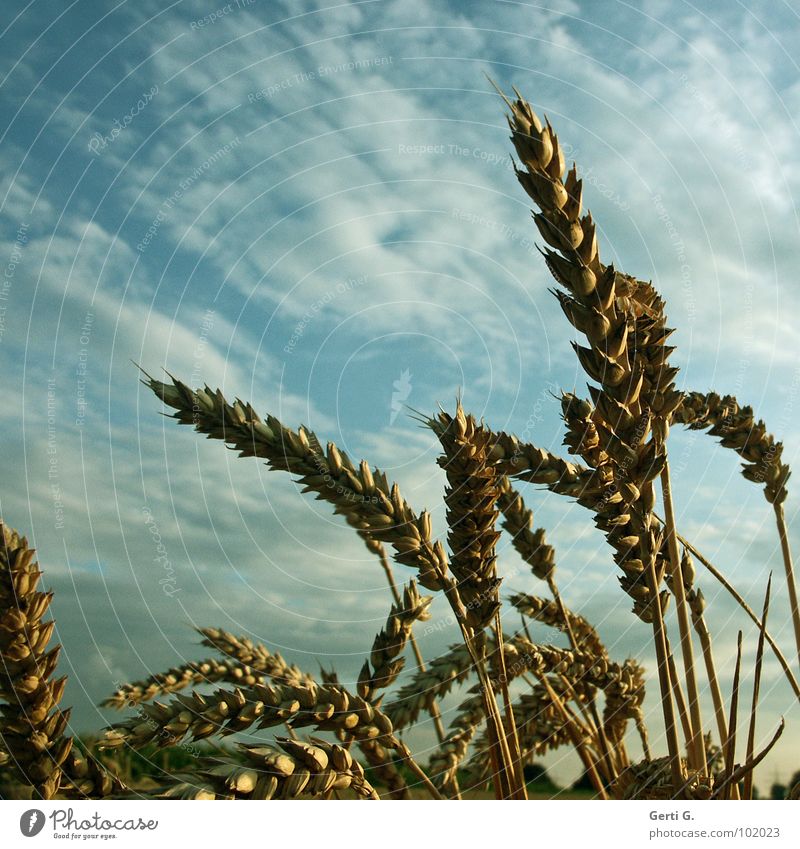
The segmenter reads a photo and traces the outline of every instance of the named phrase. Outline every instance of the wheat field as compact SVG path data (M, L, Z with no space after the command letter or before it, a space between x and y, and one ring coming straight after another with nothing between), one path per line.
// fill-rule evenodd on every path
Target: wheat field
M191 386L174 376L162 381L144 372L143 382L182 425L291 477L356 531L386 578L388 616L378 635L363 634L364 663L354 685L346 687L332 670L316 674L289 663L270 647L213 626L200 629L201 659L122 686L104 703L125 713L87 747L68 734L70 710L62 702L66 678L61 673L41 567L23 534L3 524L0 557L0 764L5 785L24 798L315 799L461 799L483 794L499 799L528 799L525 769L545 753L564 746L577 752L595 796L604 799L752 799L756 769L772 748L781 745L782 721L769 730L770 742L758 748L759 689L765 658L775 659L799 699L800 611L784 510L790 472L768 427L733 396L677 390L667 306L653 285L601 261L597 224L584 206L581 173L568 165L556 132L516 90L511 98L498 91L507 109L517 180L532 203L536 236L567 323L552 332L566 344L571 327L584 338L573 350L589 384L589 398L564 391L559 398L564 430L564 457L477 420L457 399L449 411L413 412L440 448L438 462L445 475L446 540L434 538L430 513L415 511L385 472L349 455L303 426L296 428L207 386ZM735 454L745 478L763 491L780 543L785 573L763 580L763 606L753 611L722 573L677 527L670 472L669 433L678 427L701 431ZM612 658L601 633L575 609L558 585L557 555L518 488L524 482L577 503L607 542L607 557L634 616L652 632L661 714L656 734L643 710L646 671L636 658ZM737 600L742 623L756 624L758 640L746 653L740 630L733 687L722 687L702 586L720 584ZM440 594L452 610L457 640L445 655L425 659L413 631L429 618L433 595ZM497 543L505 533L528 570L529 592L506 595L497 564ZM781 647L768 631L770 600L778 593L789 599L795 645ZM422 760L411 751L404 733L424 719L434 726L439 745ZM156 774L143 776L130 767L131 752L173 752ZM561 645L536 643L527 627L539 622L561 633ZM455 692L462 697L458 709L446 724L440 702ZM752 701L739 699L743 679L752 681ZM651 745L655 736L667 742L663 752Z

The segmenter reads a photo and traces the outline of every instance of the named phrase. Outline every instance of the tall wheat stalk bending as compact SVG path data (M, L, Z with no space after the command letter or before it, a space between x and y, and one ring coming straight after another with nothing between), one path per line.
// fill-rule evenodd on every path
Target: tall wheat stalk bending
M743 460L742 473L745 478L764 487L765 498L773 506L785 573L798 661L800 667L800 605L786 523L784 505L788 493L787 485L791 472L789 466L782 462L783 445L768 433L763 420L756 420L751 406L740 406L732 395L721 397L717 394L692 392L686 395L674 416L675 421L697 430L707 430L709 434L719 438L722 446L734 450Z
M664 345L671 332L666 326L662 301L652 288L601 263L592 214L582 215L582 184L573 166L563 181L565 161L551 124L543 125L528 103L518 95L516 101L506 99L513 142L524 169L516 169L520 182L539 208L533 215L542 236L550 246L544 253L549 269L566 291L555 293L569 321L588 338L589 348L573 345L585 372L599 385L591 388L596 408L591 420L592 430L597 432L605 455L602 467L612 475L614 499L597 505L596 521L617 551L617 562L623 570L622 585L634 600L634 613L653 624L674 782L679 782L680 766L669 678L663 610L658 587L663 573L660 534L653 520L654 495L652 481L666 469L666 419L679 403L681 395L674 387L675 369L668 366L669 347ZM684 662L693 720L689 750L691 768L705 772L705 761L687 603L679 590L676 596ZM670 556L670 566L682 590L679 561Z
M633 607L643 618L652 618L662 684L663 704L671 753L673 782L678 776L672 708L665 696L671 687L665 665L666 633L660 608L651 616L640 608L647 595L637 585L636 573L649 576L650 591L656 595L661 576L668 570L671 588L675 597L689 700L689 762L694 769L706 774L698 688L690 626L691 618L679 552L666 447L670 422L681 415L683 399L673 383L678 370L667 363L671 348L665 344L672 331L666 327L663 302L651 285L617 273L600 262L592 215L581 216L582 185L574 166L563 181L565 162L550 123L542 124L528 103L517 93L516 102L503 97L511 111L509 119L514 145L525 169L517 169L517 177L540 211L533 214L540 233L551 248L544 251L549 269L567 292L555 292L568 319L589 340L590 348L575 347L584 370L601 386L589 388L596 406L565 420L572 426L572 450L580 455L594 468L610 471L628 514L613 517L608 540L614 544L613 534L624 534L623 540L639 538L639 555L649 548L650 563L642 570L630 567L630 555L618 549L617 563L629 565L622 585L640 602ZM780 461L780 451L766 435L762 423L744 439L741 421L731 444L756 468L745 468L745 475L765 484L766 496L775 506L798 645L800 641L792 566L782 507L788 470ZM642 533L630 534L638 527L647 532L653 522L652 467L658 466L666 518L664 544L651 536L649 547L642 546ZM629 469L641 464L643 452L653 446L650 472L640 482L630 479ZM704 652L710 677L715 678L710 652ZM667 560L668 568L658 568L660 558ZM608 529L600 513L598 525ZM646 442L648 429L652 429L652 441Z
M755 752L756 717L765 645L771 645L797 695L800 685L766 626L769 586L760 621L726 580L678 532L666 442L673 424L709 430L745 460L744 476L763 485L775 513L799 658L800 615L784 511L788 474L781 447L736 399L677 391L664 303L652 286L601 262L593 217L582 210L582 184L575 165L568 172L555 130L518 93L507 100L518 179L533 201L546 262L559 287L554 293L570 323L586 338L574 351L590 381L588 400L567 392L560 397L566 447L577 463L479 423L460 407L424 420L441 442L449 552L433 535L429 513L415 513L383 472L348 456L304 427L292 431L271 415L262 420L248 403L226 401L221 392L147 378L145 382L174 412L174 419L296 478L303 488L341 514L381 562L394 602L351 691L323 670L320 683L264 646L218 629L203 629L204 644L222 656L176 666L119 688L106 705L135 708L135 715L107 730L102 745L110 750L226 738L235 733L284 728L290 735L221 749L151 793L161 798L330 798L346 791L362 798L392 797L408 799L413 789L403 764L432 798L461 797L460 788L492 784L496 798L526 798L522 764L556 746L573 745L600 798L723 798L753 795L753 771L780 738L782 723L765 749ZM42 621L51 597L37 590L39 572L26 541L3 526L0 559L0 760L40 797L125 795L126 788L93 757L81 758L66 733L69 713L58 706L65 682L55 677L58 649L48 649L53 624ZM636 661L612 662L596 629L567 607L555 579L555 558L514 483L541 485L588 508L610 547L635 615L652 628L668 756L653 755L643 715L644 673ZM726 709L704 610L689 551L727 586L760 629L744 764L735 761L741 667L741 635L733 690ZM520 592L508 600L522 618L523 632L503 634L496 546L500 521L535 577L547 583L552 600ZM426 666L412 629L427 618L430 600L416 587L445 594L464 642ZM425 711L431 714L440 743L425 772L399 735ZM699 641L720 744L704 733L692 625ZM473 676L477 678L446 730L437 702ZM534 621L565 633L567 648L536 644L528 631ZM679 664L673 656L665 611L674 596L680 648ZM625 738L632 722L641 736L645 760L631 764ZM409 646L418 663L411 680L386 698L386 691L397 684ZM389 555L416 574L401 592L393 577ZM299 735L307 728L334 736L335 741ZM663 505L663 520L655 513L657 480ZM371 770L369 779L353 754L359 752Z

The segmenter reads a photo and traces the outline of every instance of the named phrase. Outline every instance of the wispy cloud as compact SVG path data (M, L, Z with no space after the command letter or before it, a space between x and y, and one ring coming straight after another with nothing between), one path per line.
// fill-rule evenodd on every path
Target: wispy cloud
M602 257L655 282L667 298L686 387L735 392L756 408L798 461L796 286L799 85L793 47L800 27L789 6L650 2L642 4L394 2L254 3L211 19L205 4L129 4L109 14L53 6L57 32L23 14L3 40L2 199L2 265L7 268L24 225L8 288L0 355L7 380L3 416L9 465L0 499L3 517L32 535L57 596L58 631L73 670L69 693L81 728L99 724L91 707L121 677L138 676L197 654L190 625L215 623L253 633L313 669L320 644L346 675L354 675L388 604L382 576L357 539L321 504L304 500L294 483L166 421L131 362L223 389L295 424L302 422L391 472L415 507L432 509L436 534L445 536L436 441L406 415L404 404L426 412L462 393L469 408L496 425L557 451L562 434L553 388L585 391L535 243L538 237L511 168L501 105L482 73L519 85L551 120L585 175L585 197L598 222ZM762 497L740 479L734 459L718 449L708 460L706 436L676 434L676 476L686 526L755 597L777 557ZM639 651L648 639L631 622L603 542L577 507L533 490L529 496L557 549L566 593L622 653ZM532 588L507 545L500 556L510 587ZM769 709L787 710L785 695L776 681ZM180 593L165 594L165 555ZM720 600L718 624L730 625L735 610ZM454 635L436 632L427 641L437 651ZM552 762L566 774L579 768L557 756ZM723 664L730 660L731 644L719 644Z

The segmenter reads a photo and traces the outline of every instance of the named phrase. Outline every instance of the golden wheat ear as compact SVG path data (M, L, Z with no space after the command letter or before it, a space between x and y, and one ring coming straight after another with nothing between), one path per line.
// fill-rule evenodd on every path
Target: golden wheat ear
M60 710L59 703L66 684L66 677L54 679L61 646L47 649L56 622L44 621L53 593L38 590L41 573L27 540L0 520L0 697L3 701L0 740L20 781L30 787L37 798L50 799L59 791L62 774L61 767L72 749L72 739L64 735L70 713Z
M126 789L122 782L89 754L79 753L72 737L65 733L69 725L70 708L62 709L60 703L67 681L66 676L54 678L61 649L60 645L48 648L55 625L53 620L43 621L54 593L38 590L42 573L27 540L0 520L0 700L4 703L0 708L0 748L5 750L9 766L22 784L29 786L35 797L50 799L57 795L73 798L97 798L122 794Z
M800 604L784 508L784 503L788 495L787 485L791 474L790 466L782 462L783 445L769 433L763 420L756 420L751 406L743 406L731 395L721 396L713 392L708 393L688 392L673 414L673 420L693 430L704 430L712 436L719 438L721 445L736 452L743 461L741 472L746 479L763 486L766 499L772 505L781 548L798 660L800 660Z

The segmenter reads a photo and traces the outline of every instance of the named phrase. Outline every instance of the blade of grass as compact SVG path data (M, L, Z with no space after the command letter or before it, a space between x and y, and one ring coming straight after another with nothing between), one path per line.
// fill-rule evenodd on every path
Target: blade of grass
M753 762L755 740L756 720L763 663L765 632L769 609L771 589L772 572L770 573L765 594L762 615L762 626L759 632L756 657L751 709L746 754L746 763ZM754 769L751 769L745 778L743 798L752 800Z
M706 568L737 602L759 630L763 625L758 617L744 599L717 568L706 558L699 551L694 545L685 538L679 535L678 539L702 565ZM765 629L765 640L770 646L774 655L779 662L796 697L800 700L800 686L785 657L769 631Z
M727 798L729 788L732 782L733 769L737 729L738 710L739 688L742 654L742 631L740 630L737 637L737 655L732 687L732 692L730 708L730 715L728 725L728 735L724 745L725 761L725 777L723 782L724 792L723 798Z

